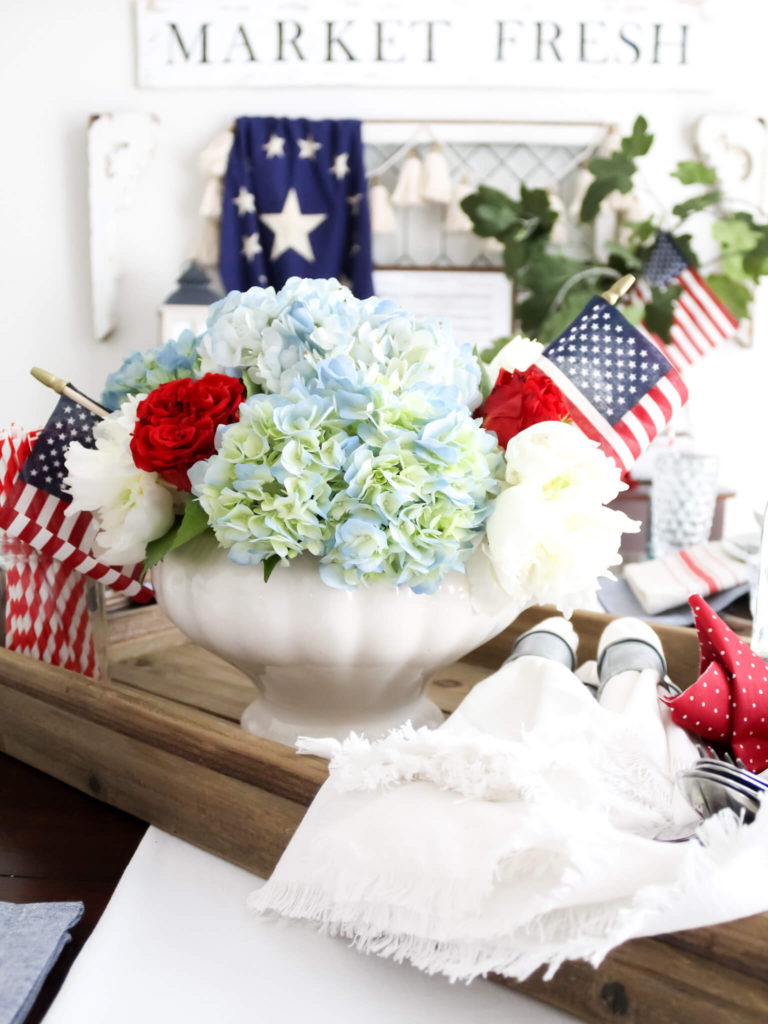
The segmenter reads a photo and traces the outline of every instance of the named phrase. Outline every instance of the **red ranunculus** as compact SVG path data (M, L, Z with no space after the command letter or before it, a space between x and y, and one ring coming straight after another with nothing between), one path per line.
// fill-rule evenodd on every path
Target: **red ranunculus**
M548 376L534 365L524 372L500 370L495 386L475 415L482 419L484 428L497 434L499 445L505 449L510 439L528 427L543 421L562 420L568 417L568 410L561 392Z
M187 472L193 464L215 453L214 439L217 426L237 421L239 407L245 398L245 387L240 379L210 372L198 380L186 378L166 383L154 390L138 405L136 423L130 445L136 467L146 471L156 471L161 477L181 490L191 490Z

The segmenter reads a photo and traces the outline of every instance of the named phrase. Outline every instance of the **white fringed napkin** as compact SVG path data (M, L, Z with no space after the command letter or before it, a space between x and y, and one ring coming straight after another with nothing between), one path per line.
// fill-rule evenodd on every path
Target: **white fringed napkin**
M267 884L249 899L254 910L313 922L324 931L349 938L362 951L412 962L417 968L466 980L491 971L522 979L544 964L550 977L566 959L584 959L597 965L610 949L629 938L721 921L768 909L768 817L765 806L753 825L741 827L729 813L703 823L697 841L673 845L645 837L692 814L675 797L674 772L696 756L689 739L659 710L653 673L624 673L611 682L613 709L602 707L566 667L534 656L512 661L472 691L445 725L436 730L403 728L374 744L353 735L346 741L304 741L303 751L331 756L330 775Z

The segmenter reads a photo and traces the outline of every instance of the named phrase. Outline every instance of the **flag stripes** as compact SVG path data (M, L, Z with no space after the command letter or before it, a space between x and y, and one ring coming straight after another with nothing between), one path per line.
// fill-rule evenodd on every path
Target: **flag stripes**
M130 567L113 567L102 564L89 553L98 529L90 513L83 512L72 516L66 516L67 504L18 479L9 492L3 496L0 512L0 527L11 537L21 540L37 551L63 563L69 571L76 571L124 593L138 602L145 603L154 597L152 590L139 582L142 562Z
M679 374L665 356L604 299L596 296L558 339L550 344L535 364L537 369L552 379L561 392L574 422L612 458L623 472L627 471L689 397L686 387Z
M661 348L678 373L709 353L724 340L733 336L738 328L738 320L713 293L697 271L689 266L669 235L662 232L658 237L647 268L647 277L638 281L635 291L636 303L648 304L652 297L652 286L664 288L671 284L678 284L683 290L673 306L673 320L670 332L670 343L666 343L644 324L639 325L642 332Z

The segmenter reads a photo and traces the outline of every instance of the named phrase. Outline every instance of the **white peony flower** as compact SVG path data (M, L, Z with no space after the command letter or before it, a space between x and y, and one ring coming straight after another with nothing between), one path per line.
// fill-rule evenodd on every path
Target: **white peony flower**
M614 463L575 426L556 421L533 425L512 439L506 449L508 486L498 498L487 524L484 552L490 562L491 576L507 596L524 607L533 604L553 604L567 614L594 596L598 576L610 574L607 567L620 563L619 547L623 531L635 532L640 526L622 513L604 507L624 487Z
M536 361L543 351L542 344L523 336L515 336L496 354L487 366L487 370L491 385L495 385L500 371L504 369L511 373L516 370L522 372L530 368Z
M535 484L548 494L564 492L568 499L590 503L607 504L628 486L621 481L621 471L607 455L574 424L553 420L535 424L510 439L506 451L506 479L511 484L529 483Z
M94 427L95 449L88 449L77 443L71 444L64 458L68 473L66 484L73 498L66 514L72 516L84 511L91 512L99 528L94 543L94 554L103 562L114 565L131 564L141 561L145 556L147 544L167 532L174 520L174 489L160 480L157 473L140 470L134 464L130 449L130 441L135 425L137 405L145 396L131 396L113 413Z

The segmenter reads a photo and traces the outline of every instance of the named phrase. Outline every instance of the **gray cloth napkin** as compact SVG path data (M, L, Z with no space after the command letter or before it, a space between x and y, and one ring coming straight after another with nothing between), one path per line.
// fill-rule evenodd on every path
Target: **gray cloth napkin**
M31 1008L44 981L70 937L69 931L79 920L84 910L82 902L63 902L59 903L34 903L28 904L0 903L0 1024L21 1024Z
M621 578L616 580L601 579L597 597L604 610L610 614L617 616L630 616L661 624L674 625L693 625L693 614L688 604L653 615L646 614L626 581ZM750 586L745 583L709 596L706 600L713 610L720 611L748 592Z

